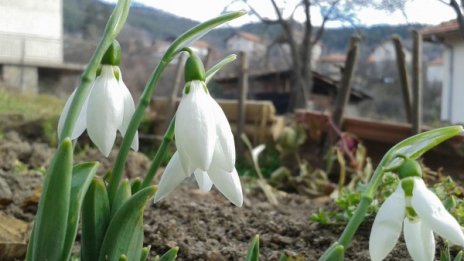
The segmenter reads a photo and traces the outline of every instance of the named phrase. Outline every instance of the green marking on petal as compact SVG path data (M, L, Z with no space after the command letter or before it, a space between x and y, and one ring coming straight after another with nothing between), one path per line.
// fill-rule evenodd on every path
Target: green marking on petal
M120 77L120 71L119 71L117 66L113 66L113 70L115 78L119 81Z
M413 208L408 206L407 208L406 206L406 215L409 220L414 221L418 216L416 212Z
M401 185L404 191L406 197L411 197L413 196L414 180L412 178L408 177L409 178L405 178L401 181Z
M190 93L191 86L191 82L187 82L184 88L184 94L186 94L186 95Z

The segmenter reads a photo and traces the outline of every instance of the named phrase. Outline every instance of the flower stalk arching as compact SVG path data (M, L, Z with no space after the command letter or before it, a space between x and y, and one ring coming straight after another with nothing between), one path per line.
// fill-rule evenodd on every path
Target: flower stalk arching
M97 71L101 61L106 52L122 29L128 16L131 0L119 0L107 23L102 37L86 68L85 69L80 78L80 83L77 89L66 118L63 127L61 134L59 135L61 140L71 136L75 123L84 103L85 99L90 91L91 85L96 76Z
M111 202L120 184L127 156L129 152L132 141L144 115L145 110L151 102L151 98L162 73L171 60L186 46L193 41L199 38L210 30L224 23L239 17L245 14L244 10L236 12L231 12L205 22L191 29L183 34L174 41L163 56L160 62L152 74L142 93L121 145L113 170L112 176L108 186L108 194Z
M442 142L464 132L463 126L457 125L433 130L413 136L399 143L390 149L385 155L374 172L372 177L367 186L355 211L338 240L329 248L326 251L319 259L320 260L328 261L332 255L332 252L339 247L343 247L344 251L346 249L360 225L364 219L368 208L374 198L375 192L380 184L383 174L390 171L395 170L401 165L405 157L413 160L419 158L422 154L436 146Z

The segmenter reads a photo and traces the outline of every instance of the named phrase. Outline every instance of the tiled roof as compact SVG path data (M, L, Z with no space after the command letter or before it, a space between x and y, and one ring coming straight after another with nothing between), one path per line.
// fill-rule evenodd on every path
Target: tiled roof
M443 22L437 25L424 28L420 32L423 36L427 36L443 34L457 31L459 30L459 26L456 20L456 19L448 21L444 22Z
M331 54L329 54L321 57L320 60L320 62L336 63L337 62L345 62L346 58L347 57L343 54L335 53Z

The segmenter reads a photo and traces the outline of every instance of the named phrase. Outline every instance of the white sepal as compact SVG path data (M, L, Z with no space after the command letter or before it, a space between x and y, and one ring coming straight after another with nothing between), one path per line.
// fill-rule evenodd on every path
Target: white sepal
M86 116L87 112L88 96L87 96L79 114L74 127L70 138L73 140L77 139L85 130L86 128ZM59 119L58 126L58 138L61 139L61 135L64 125L65 120L67 117L72 101L74 98L76 90L74 90L66 102L62 112Z
M92 141L100 150L105 156L108 156L114 144L117 129L121 126L123 118L124 102L121 96L119 85L114 75L112 66L107 66L103 65L101 75L96 80L89 96L87 111L87 131Z
M401 233L402 225L405 215L405 200L404 193L400 185L394 193L387 198L380 208L377 214L372 227L369 243L369 251L372 261L378 261L383 260L391 251L396 244Z
M218 104L213 98L209 97L212 109L215 116L216 124L217 141L215 153L219 153L222 155L220 160L222 165L224 169L230 172L234 169L236 157L234 138L231 129L230 125L222 109ZM216 150L220 150L219 152Z
M172 157L167 166L160 180L156 193L154 197L154 203L158 202L174 190L176 186L180 184L187 176L184 171L181 165L178 152L176 152Z
M175 125L175 140L177 149L182 152L181 155L182 166L186 172L190 172L199 169L207 171L211 163L217 138L216 133L216 125L213 112L210 105L209 96L206 92L203 85L200 81L192 81L190 84L190 89L188 93L184 95L180 103L176 114ZM190 166L185 165L188 160L184 159L185 155L189 155Z
M119 68L119 66L117 69L119 73L119 79L118 81L124 103L124 110L122 123L119 129L120 133L124 137L127 130L132 117L135 111L135 105L131 94L129 90L125 84L122 78L122 74ZM131 144L131 148L135 151L138 151L139 147L138 131L136 131L133 140Z
M433 261L435 254L435 242L433 232L427 225L418 218L411 222L407 217L404 221L404 236L407 248L410 255L414 261Z
M414 209L423 222L439 235L445 239L449 240L452 243L464 247L464 235L459 224L453 216L447 211L438 197L431 191L427 188L423 180L419 178L415 178L414 181L413 195L411 201L411 203Z
M208 176L207 172L203 171L198 169L199 170L194 171L195 178L199 187L200 191L205 192L207 192L211 190L213 184L209 177Z
M208 172L209 177L217 189L230 201L236 206L241 207L243 203L243 197L241 185L239 177L235 167L232 172L228 172L224 170L217 168L212 167Z

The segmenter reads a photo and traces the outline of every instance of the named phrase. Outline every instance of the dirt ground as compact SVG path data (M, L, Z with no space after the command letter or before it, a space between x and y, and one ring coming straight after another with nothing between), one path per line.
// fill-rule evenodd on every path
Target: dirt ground
M242 181L246 201L242 208L238 208L229 203L223 196L213 189L211 193L203 193L197 190L192 181L187 180L165 199L155 205L150 203L145 209L145 244L151 245L153 254L162 254L171 247L176 246L180 248L178 260L243 260L250 242L254 235L260 234L260 244L261 260L277 260L282 253L305 260L316 260L334 241L345 226L324 226L310 223L309 216L321 208L327 207L327 203L297 195L278 192L279 206L273 206L268 203L262 193L253 183ZM40 191L43 171L55 150L43 143L26 141L17 132L7 132L0 138L0 211L27 222L32 222L36 210L37 196ZM346 254L346 260L369 260L368 249L368 238L371 224L364 224L359 230ZM148 168L150 160L140 153L131 153L127 169L131 176L137 176ZM410 260L406 251L404 243L400 242L387 260ZM88 149L76 155L77 161L93 158L100 154L94 149ZM114 160L115 153L108 159L101 159L103 164L101 172ZM1 197L9 197L9 200L3 201Z

